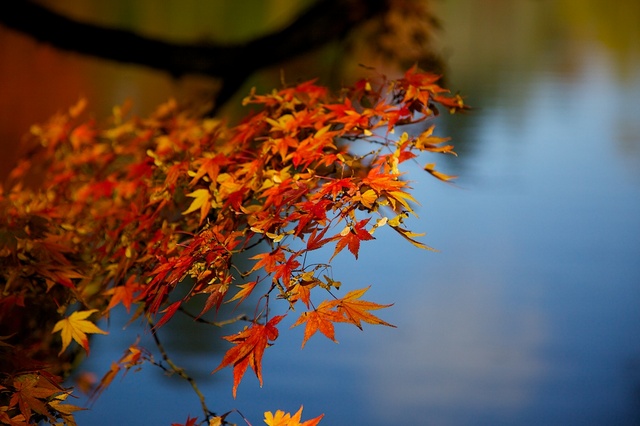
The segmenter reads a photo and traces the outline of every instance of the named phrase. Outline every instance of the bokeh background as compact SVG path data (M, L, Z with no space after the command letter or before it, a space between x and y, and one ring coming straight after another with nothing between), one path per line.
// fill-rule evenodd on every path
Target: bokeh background
M365 327L364 333L350 326L337 327L338 346L318 335L300 350L303 329L283 330L279 339L265 354L263 389L251 375L245 377L235 401L231 396L231 369L210 376L227 347L211 329L180 320L161 330L161 336L202 387L211 407L218 410L237 408L256 426L265 411L279 409L295 412L303 403L305 419L326 413L322 424L527 425L640 425L640 97L640 3L634 0L435 0L430 3L441 25L430 44L444 60L446 85L463 94L474 109L464 116L440 116L436 122L439 134L452 136L460 156L435 158L443 172L460 176L453 186L433 180L416 166L412 173L420 218L410 225L428 234L423 241L441 251L424 253L389 232L376 231L377 241L363 246L358 262L345 255L335 261L334 272L349 290L372 284L368 299L395 305L379 314L398 328ZM19 155L20 138L29 128L86 95L95 118L105 118L114 106L131 98L136 113L145 114L172 95L180 100L205 99L216 91L216 81L196 76L174 79L160 71L63 52L0 26L0 166L4 176ZM52 0L40 2L80 20L127 28L155 37L178 41L200 40L237 41L269 32L284 25L313 1L93 1ZM76 414L80 425L168 424L201 414L199 403L186 383L150 366L116 381L89 410ZM243 89L278 86L282 69L290 81L316 76L327 85L353 80L368 57L336 43L252 76ZM142 329L125 325L125 315L117 315L106 325L112 334L94 338L91 355L79 369L101 375L139 335L149 341Z

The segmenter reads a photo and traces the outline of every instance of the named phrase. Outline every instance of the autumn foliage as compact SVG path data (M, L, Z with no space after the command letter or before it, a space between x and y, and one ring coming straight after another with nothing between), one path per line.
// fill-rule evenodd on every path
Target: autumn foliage
M84 101L31 130L30 152L12 172L0 196L0 412L0 424L19 425L41 420L73 424L74 407L65 401L71 390L63 387L63 379L74 369L75 347L89 354L91 334L106 334L96 323L121 303L134 319L144 321L153 332L181 313L199 319L225 304L252 304L251 318L215 318L231 332L225 338L231 345L213 373L227 367L233 368L233 396L249 366L262 383L261 363L266 349L278 339L280 321L287 315L296 315L294 326L304 326L303 346L317 331L335 341L335 323L390 325L373 312L388 305L363 300L367 287L344 292L329 263L338 255L358 257L362 245L371 242L380 228L390 229L418 248L429 248L404 223L416 204L402 170L403 162L418 160L421 153L454 153L446 138L437 137L428 121L417 135L404 134L401 126L431 120L441 108L453 113L466 108L461 98L438 86L438 77L413 68L398 80L388 81L381 77L363 80L335 94L311 81L261 94L252 92L243 102L251 112L236 126L181 107L171 100L147 118L129 117L125 107L117 107L107 124L86 117ZM158 364L150 350L132 342L94 389L96 397L120 373L145 363ZM302 422L301 410L294 414L264 413L268 425L315 425L321 417ZM216 416L203 405L205 421L226 425L226 415ZM427 161L425 170L440 180L451 180ZM185 304L193 299L200 301L199 312L188 312ZM237 256L248 251L248 267L237 262Z

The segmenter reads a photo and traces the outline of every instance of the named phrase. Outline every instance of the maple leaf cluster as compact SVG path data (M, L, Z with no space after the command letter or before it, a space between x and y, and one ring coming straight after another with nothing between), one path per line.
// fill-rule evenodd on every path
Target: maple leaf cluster
M61 388L60 379L44 371L33 373L25 372L12 376L10 380L4 380L0 388L0 400L3 404L0 408L0 424L17 425L23 425L34 424L39 421L46 421L52 424L76 425L73 414L82 408L64 402L72 392Z
M163 326L193 298L202 300L197 319L229 302L257 305L247 327L224 338L233 344L214 372L230 365L234 372L233 395L249 366L262 383L261 362L265 349L277 339L280 320L298 308L302 310L293 326L306 324L302 346L317 331L335 341L334 323L391 325L369 312L388 306L361 300L366 288L338 296L340 282L332 278L330 262L346 248L357 260L362 243L374 240L374 232L385 225L419 248L428 248L403 223L416 202L400 167L423 152L454 154L447 138L435 137L433 125L414 137L397 131L400 126L429 120L438 114L438 105L454 113L467 108L460 96L454 95L437 85L438 77L412 68L399 80L366 79L334 95L312 80L266 94L251 93L243 102L253 111L236 126L180 107L172 99L146 118L129 117L126 106L114 108L114 115L106 125L85 117L85 100L31 130L33 148L13 171L5 189L0 188L0 319L6 346L26 360L0 373L0 395L5 391L12 402L19 389L10 382L26 371L43 371L38 362L47 361L54 376L70 372L70 348L90 350L88 334L105 334L95 323L118 305L149 322L154 331ZM150 358L134 345L104 378L99 389L104 389L117 373ZM27 403L8 403L0 396L1 424L11 411L28 419ZM439 180L452 179L428 163L424 169ZM50 322L36 333L33 326L39 311ZM285 301L280 315L270 316L275 301ZM243 268L236 258L250 251L249 266ZM352 150L357 145L368 144L372 149L363 155Z

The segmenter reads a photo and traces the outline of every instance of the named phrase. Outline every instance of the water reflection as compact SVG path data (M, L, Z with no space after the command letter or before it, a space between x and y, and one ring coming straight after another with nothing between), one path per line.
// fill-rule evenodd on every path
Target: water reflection
M548 339L546 320L539 310L532 306L516 310L504 301L505 287L510 285L507 280L501 281L481 265L464 265L465 271L453 282L442 276L439 280L448 280L446 285L434 286L432 279L425 279L412 285L416 288L432 288L414 295L414 302L402 307L407 310L407 318L403 318L403 331L390 338L391 342L375 349L379 353L371 367L376 373L368 379L376 403L372 404L381 418L392 423L397 418L416 421L427 418L430 424L471 424L473 420L483 416L492 420L508 418L530 404L538 379L548 372L540 355L541 349ZM403 348L399 354L396 348Z

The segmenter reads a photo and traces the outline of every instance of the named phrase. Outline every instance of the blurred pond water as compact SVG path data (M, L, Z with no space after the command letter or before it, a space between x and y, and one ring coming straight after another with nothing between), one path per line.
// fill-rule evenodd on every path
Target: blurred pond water
M437 3L443 29L440 42L449 50L447 84L463 93L476 109L462 117L440 117L438 133L452 136L460 154L458 158L434 158L445 172L461 175L454 186L435 181L415 167L412 173L420 218L411 222L413 229L428 232L424 241L441 252L421 252L384 227L376 233L377 240L363 246L357 263L346 254L335 261L334 274L348 290L373 284L367 299L395 305L379 314L398 328L337 326L337 346L318 334L301 350L302 328L286 329L295 319L290 317L275 345L264 353L264 387L248 372L240 386L236 401L231 396L231 369L209 376L228 346L209 327L188 331L179 323L162 328L159 336L178 352L176 362L192 369L212 409L238 408L254 425L261 424L262 412L280 409L293 412L304 404L303 419L327 413L321 424L334 425L605 425L640 425L640 118L640 67L637 30L640 25L639 8L630 1L601 13L597 2L510 1ZM177 377L165 377L159 369L149 366L116 380L89 411L77 413L78 424L167 424L202 414L191 388ZM132 326L120 336L124 315L115 315L108 327L113 335L94 338L91 356L81 368L101 375L141 331ZM241 418L233 415L229 420L242 424Z

